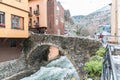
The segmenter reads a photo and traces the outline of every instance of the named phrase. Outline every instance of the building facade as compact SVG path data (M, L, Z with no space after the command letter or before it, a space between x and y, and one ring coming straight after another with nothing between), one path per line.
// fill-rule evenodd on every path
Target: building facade
M98 33L104 33L102 32L110 33L111 31L111 26L109 25L101 25L103 26L99 26L98 29Z
M39 33L44 33L47 28L47 0L29 0L29 29L34 32Z
M118 43L119 42L120 44L120 1L118 0L112 0L112 4L110 4L111 6L111 39L109 39L113 42Z
M24 39L27 38L28 38L28 1L26 0L0 0L0 62L3 61L14 59L19 57L20 53L22 49L21 45Z
M61 2L57 2L56 0L48 0L47 5L47 26L48 24L47 33L49 34L53 34L64 35L64 9L60 3Z

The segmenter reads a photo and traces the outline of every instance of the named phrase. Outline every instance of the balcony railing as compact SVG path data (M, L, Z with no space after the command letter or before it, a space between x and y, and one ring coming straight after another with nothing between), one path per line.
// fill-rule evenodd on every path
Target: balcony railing
M33 26L35 26L35 28L39 28L39 26L40 28L39 23L37 23Z
M29 23L28 26L31 27L32 27L32 23Z
M35 10L34 13L35 15L39 15L40 14L39 10Z
M32 17L32 13L30 11L29 13L29 17Z

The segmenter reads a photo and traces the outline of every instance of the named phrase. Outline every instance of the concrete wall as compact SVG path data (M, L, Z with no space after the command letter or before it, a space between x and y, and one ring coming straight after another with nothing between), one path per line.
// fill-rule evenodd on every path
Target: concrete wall
M35 25L34 21L38 20L37 19L38 16L39 18L39 27L47 27L47 0L29 0L29 7L33 8L32 9L32 17L30 17L29 20L31 18L32 20L32 28L35 28L34 24ZM39 12L40 14L36 16L34 13L34 10L37 10L37 5L39 5Z
M58 15L59 17L59 22L60 34L63 35L64 35L65 28L64 27L65 23L64 25L64 9L61 4L58 3L58 5L60 9L60 14Z
M14 6L21 9L28 11L28 0L21 0L20 2L17 0L2 0L0 1L9 5ZM8 8L8 10L9 10L9 9Z
M117 17L118 20L118 37L119 35L118 39L118 43L120 43L120 0L118 0L117 2L117 6L118 12L117 10L118 14L117 12L118 16L117 15L118 19Z
M48 26L47 33L49 34L53 34L64 35L64 9L61 4L60 4L55 0L49 0L47 3L47 7L48 11L47 9L48 13L47 11L48 21ZM62 17L63 21L62 23L61 19Z
M20 0L23 2L19 2L15 0L11 0L5 1L7 0L2 0L0 3L0 11L4 12L5 14L5 28L2 28L1 26L0 31L0 38L27 38L28 36L28 11L27 13L28 7L28 1L26 0ZM18 29L11 29L11 24L12 26L11 21L11 14L19 16L24 18L24 30ZM19 10L22 9L24 10ZM11 7L12 6L14 7Z
M110 38L110 41L114 42L118 42L118 36L117 38L118 34L118 19L117 21L118 17L118 7L117 2L119 1L115 0L112 0L111 11L111 35L114 36ZM115 36L116 36L116 37L115 38Z
M55 30L54 32L55 29L54 24L55 26L55 22L54 15L55 15L54 12L54 0L48 0L47 5L47 26L48 24L47 33L50 34L55 34Z
M16 59L20 57L20 53L22 52L22 48L21 45L24 39L8 39L2 38L4 39L0 39L0 62L2 62ZM13 40L16 42L16 47L11 47L11 45L10 41Z

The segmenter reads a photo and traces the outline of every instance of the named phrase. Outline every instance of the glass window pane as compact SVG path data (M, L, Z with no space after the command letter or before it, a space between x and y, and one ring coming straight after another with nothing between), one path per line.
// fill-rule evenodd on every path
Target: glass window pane
M23 29L23 25L24 27L23 22L23 18L18 16L12 15L12 22L11 20L12 24L12 28L17 29Z
M0 12L0 27L5 27L5 13L4 12Z

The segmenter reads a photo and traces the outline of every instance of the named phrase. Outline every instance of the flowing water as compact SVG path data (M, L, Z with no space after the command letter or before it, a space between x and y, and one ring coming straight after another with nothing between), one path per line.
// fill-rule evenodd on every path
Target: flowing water
M40 70L39 70L35 73L32 75L28 77L26 77L20 80L80 80L78 75L73 65L67 57L63 56L58 59L51 62L47 65L40 68Z

